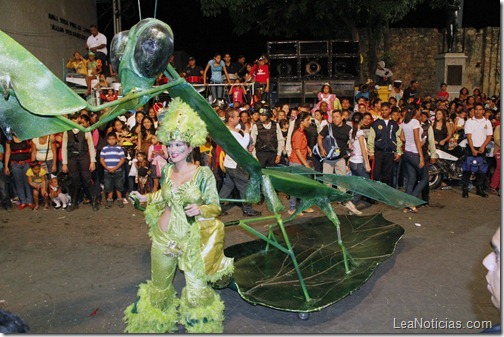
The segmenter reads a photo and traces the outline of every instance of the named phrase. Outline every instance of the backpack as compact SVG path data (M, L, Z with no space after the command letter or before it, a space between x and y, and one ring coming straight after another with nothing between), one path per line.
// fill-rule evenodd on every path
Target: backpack
M484 158L480 156L475 157L473 156L467 156L463 159L462 164L462 170L466 172L468 171L474 173L487 173L488 169L488 164Z
M332 126L327 124L328 130L328 134L323 140L322 144L327 154L326 157L322 157L319 149L318 144L315 144L312 150L313 154L321 158L320 161L327 160L337 160L340 156L340 150L334 137L332 133Z

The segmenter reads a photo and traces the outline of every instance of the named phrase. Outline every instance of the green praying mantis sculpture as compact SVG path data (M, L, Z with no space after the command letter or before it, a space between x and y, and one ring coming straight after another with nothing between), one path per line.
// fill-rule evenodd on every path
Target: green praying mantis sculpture
M206 124L210 135L215 142L244 169L249 173L250 178L245 200L232 200L236 202L259 202L261 191L273 216L258 218L253 221L275 221L268 228L268 235L263 234L249 225L253 220L240 220L238 224L254 235L266 242L266 253L273 247L286 254L288 264L292 266L301 294L300 304L287 304L269 303L263 298L247 297L246 291L240 291L241 296L251 302L291 311L308 312L320 309L335 301L334 297L325 301L313 297L306 283L305 261L299 262L284 223L294 220L299 213L313 206L319 207L326 217L336 235L337 250L336 254L343 268L342 280L349 279L359 265L349 252L344 242L339 219L330 203L350 201L351 195L332 186L339 186L395 207L408 207L420 205L423 201L381 183L360 177L323 174L301 167L279 167L263 169L256 160L237 142L206 100L167 63L173 51L173 32L167 24L157 19L149 18L140 21L128 31L116 34L111 43L111 63L120 76L124 96L118 100L97 106L91 105L60 80L29 52L6 34L0 31L0 80L3 96L0 100L0 127L8 138L14 133L21 139L27 139L77 128L84 132L90 131L112 120L127 111L146 104L150 99L166 91L173 97L179 97L193 108ZM86 128L72 122L64 116L81 110L98 111L107 110L96 124ZM277 192L281 192L301 200L296 212L283 221L281 216L284 206ZM343 295L351 293L368 278L344 287ZM163 73L170 81L162 86L153 86L159 73ZM391 241L393 247L402 235L403 230L398 230ZM235 287L240 288L240 283L236 282Z

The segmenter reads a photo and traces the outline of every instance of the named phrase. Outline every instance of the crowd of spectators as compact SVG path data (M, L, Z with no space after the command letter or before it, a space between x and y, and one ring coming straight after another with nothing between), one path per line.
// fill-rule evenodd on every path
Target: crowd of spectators
M194 57L189 57L187 66L176 69L173 55L168 62L192 85L206 87L202 94L208 97L217 115L228 125L234 125L241 132L249 135L247 149L265 167L279 165L302 165L323 173L352 174L377 180L421 198L429 205L429 163L436 163L436 147L458 156L464 155L460 145L466 137L466 121L472 119L479 105L484 107L484 118L492 127L492 141L481 151L490 167L482 186L478 185L477 195L487 196L484 190L500 193L500 97L488 97L477 88L462 88L458 95L450 95L446 83L441 83L439 89L421 90L419 81L413 79L405 89L401 80L392 81L393 74L383 61L377 63L375 78L358 85L355 97L337 97L329 84L322 85L315 102L297 105L278 104L272 100L268 56L263 54L251 63L242 54L234 61L229 53L217 53L200 67ZM101 204L110 209L116 203L120 208L128 203L127 194L132 191L146 193L158 190L161 169L169 160L165 146L157 141L158 111L169 102L159 97L143 107L137 108L86 135L74 130L21 142L16 136L6 142L3 160L3 174L0 178L0 202L4 208L11 209L11 200L17 203L20 210L25 208L40 209L40 200L45 208L62 208L72 211L82 202L91 204L96 211ZM92 24L91 34L86 42L87 57L75 52L66 66L87 79L87 95L94 89L100 90L102 102L115 101L120 93L110 87L106 77L115 75L109 63L106 37ZM225 179L224 157L215 142L209 137L207 143L194 151L193 160L196 164L212 166L220 190ZM68 117L87 127L97 122L101 114L83 110ZM355 215L376 201L355 194L352 201L344 205ZM379 85L389 86L388 99L378 94ZM154 85L167 83L166 77L160 73ZM296 201L291 199L289 213L296 212ZM243 214L258 214L247 205ZM98 83L91 87L91 79L96 77ZM448 188L448 181L442 181L443 188ZM417 212L416 207L404 211ZM327 147L332 140L332 149Z
M500 123L499 96L488 97L476 87L471 93L464 87L456 97L447 96L446 84L441 84L439 91L432 95L417 96L418 81L412 80L406 90L402 90L402 83L395 81L387 102L381 100L372 84L361 84L354 98L336 97L327 83L320 90L317 103L292 106L288 104L269 105L265 100L252 102L236 99L232 101L217 99L212 104L217 115L225 122L226 111L235 110L239 118L237 128L250 135L249 151L263 166L288 165L303 165L325 173L362 175L424 198L428 206L428 170L422 169L435 161L435 148L453 152L465 136L464 124L474 116L475 108L482 103L484 110L484 118L490 122L495 137L486 149L487 160L491 168L486 175L484 190L499 194L500 178ZM166 101L153 100L145 106L129 112L84 136L72 130L21 142L16 136L6 141L3 161L3 176L0 183L1 205L8 210L15 201L18 209L63 208L73 210L81 203L90 203L96 211L99 205L109 208L116 204L121 207L128 203L127 194L133 190L143 193L158 190L161 167L169 161L164 145L157 142L158 111L170 101L165 95ZM196 164L212 166L220 190L225 177L222 163L225 158L219 155L219 148L209 136L208 143L194 150L193 160ZM413 169L403 155L409 151L416 152L414 133L404 127L412 120L421 127L422 167ZM91 125L99 120L101 113L93 113L83 110L69 117L84 126ZM365 197L355 196L346 207L354 214L376 202ZM329 158L324 143L331 130L336 141L336 156ZM84 150L89 158L70 169L72 151L81 156ZM87 174L74 175L72 179L68 178L72 170L86 171ZM115 157L111 159L107 148L111 146L122 151L112 151ZM295 212L295 201L291 201L290 213ZM79 140L88 146L78 149ZM303 121L297 120L300 113L304 117ZM312 150L319 144L319 153ZM443 187L448 187L448 181L443 181Z

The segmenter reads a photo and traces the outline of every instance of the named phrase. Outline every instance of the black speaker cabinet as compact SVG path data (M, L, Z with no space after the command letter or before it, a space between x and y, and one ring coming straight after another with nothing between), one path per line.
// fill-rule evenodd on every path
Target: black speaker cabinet
M359 76L360 66L360 60L358 56L333 56L332 60L332 64L333 78L340 79L353 79Z
M304 82L303 93L304 91L304 96L308 98L313 98L317 97L318 92L320 92L323 85L327 83L329 81L317 80L305 80Z
M302 81L290 82L285 82L281 81L283 82L278 82L277 87L278 98L292 98L301 97L303 94L303 83Z
M328 55L329 53L329 41L325 40L327 41L299 41L299 54L302 55L310 55L317 54Z
M300 77L299 70L300 72L298 58L296 57L285 57L280 59L275 58L271 58L269 66L270 76L271 77L279 79L296 79Z
M355 91L355 81L353 80L331 80L330 83L332 91L335 94L340 98L343 97L354 97Z
M298 45L299 47L298 41L270 41L272 42L267 42L267 51L269 56L276 55L292 56L296 56L298 53Z
M355 41L343 40L331 40L331 52L333 55L338 54L348 54L350 55L355 54L359 54L359 42Z
M331 76L330 71L330 62L328 56L317 56L313 57L301 57L301 73L303 78L310 79L328 78Z

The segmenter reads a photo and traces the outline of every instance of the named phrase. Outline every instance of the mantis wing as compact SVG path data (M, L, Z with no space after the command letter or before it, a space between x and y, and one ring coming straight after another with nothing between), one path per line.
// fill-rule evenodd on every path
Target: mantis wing
M0 99L0 126L6 135L10 135L11 131L15 131L17 136L21 139L27 139L71 129L76 125L69 120L55 115L65 115L81 110L87 106L87 102L79 96L57 77L43 64L27 50L5 33L0 30L0 79L4 97Z
M405 193L381 182L368 179L364 177L329 174L324 174L302 166L290 166L288 167L280 167L268 168L268 170L278 171L306 175L314 175L316 180L320 182L338 186L351 191L368 197L387 204L394 207L400 208L416 206L423 204L425 201Z

